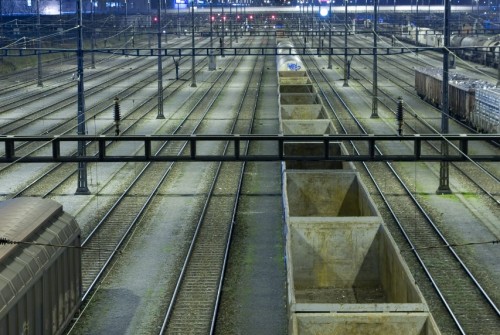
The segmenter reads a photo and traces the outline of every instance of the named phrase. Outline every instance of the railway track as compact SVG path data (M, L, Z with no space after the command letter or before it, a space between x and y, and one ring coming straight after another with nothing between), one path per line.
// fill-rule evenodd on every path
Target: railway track
M429 51L422 56L418 57L414 54L402 54L401 57L388 57L384 56L380 58L384 61L378 63L378 73L401 91L407 92L405 99L410 99L413 103L410 105L419 105L422 103L415 91L415 82L414 80L415 68L428 67L438 68L442 67L442 57L437 52ZM479 72L482 78L486 76L490 78L489 82L493 83L497 81L496 77L489 72L482 71L473 66L468 62L464 61L460 70L460 72L471 78L477 77ZM384 102L396 104L397 95L390 96L389 87L385 87L385 90L379 89L383 94L379 99ZM477 133L477 130L453 115L448 116L468 132ZM434 110L438 115L442 111L436 106L426 105L426 110ZM362 47L362 43L359 43L359 39L352 39L351 44ZM396 78L393 74L396 69L399 74ZM366 79L366 75L361 74L364 81ZM373 61L365 57L368 62ZM380 41L385 41L381 37Z
M134 191L133 186L122 196L124 200L120 200L118 204L102 220L105 224L99 223L104 229L109 230L108 226L113 227L110 232L105 232L106 240L110 240L115 235L117 230L129 232L133 224L122 224L126 222L136 221L142 215L142 211L148 207L151 200L172 169L172 164L164 164L150 163L145 166L142 172L147 173L148 177L140 176L136 177L139 181L146 177L150 186L140 186L142 181L138 183L137 189ZM202 96L197 98L198 103L194 106L191 106L185 111L181 109L178 113L183 114L182 120L176 128L176 132L181 133L191 133L195 131L199 128L206 115L212 108L210 107L218 96L236 68L235 66L232 71L224 70L217 78L213 78L213 83L224 83L221 87L217 84L211 86ZM97 248L108 250L119 247L104 246L101 239L95 236L96 233L92 232L84 242L84 245L89 247L89 250L94 250ZM93 260L99 257L93 251L94 255L89 251L88 256L84 251L83 259L84 263L83 268L94 268L93 274L87 273L84 278L92 278L95 276L98 267L92 264ZM166 143L165 147L158 150L177 151L177 154L183 154L186 143L180 146L176 143L172 148L170 143ZM90 283L84 279L83 285L86 290L84 300L98 280L97 278ZM116 215L117 220L112 220L120 223L120 228L106 223ZM139 198L145 200L138 205L132 203ZM100 269L97 276L103 273L105 269ZM220 208L213 213L220 215ZM127 217L117 213L129 213ZM236 174L228 173L230 178ZM92 247L93 243L97 243L97 247ZM130 213L136 213L132 218ZM95 228L96 232L102 228ZM159 172L155 166L161 170ZM122 236L122 241L126 237ZM227 197L221 197L222 200ZM149 191L145 189L149 187ZM119 204L123 201L123 205ZM85 266L88 262L89 266Z
M12 197L25 196L39 196L46 197L65 182L69 180L71 177L75 177L77 172L74 165L70 164L59 163L51 166L50 169L27 185L22 189L13 194ZM135 133L138 122L152 114L157 110L157 101L156 96L150 96L139 105L134 110L123 116L121 121L122 125L121 134ZM179 81L174 81L168 84L163 91L173 94L185 86L190 74L186 73L181 77ZM110 124L101 130L100 134L114 134L115 128L115 124ZM87 143L87 154L97 153L96 148L94 148L92 143ZM114 147L114 142L107 143L107 150L120 150ZM108 109L103 109L101 113L108 112ZM197 71L206 64L201 63L201 67L199 67ZM41 150L39 147L34 150ZM32 154L36 151L31 151L30 154ZM42 189L44 193L40 193Z
M18 71L11 75L2 76L0 79L0 86L3 86L0 95L1 101L0 106L1 110L13 109L17 107L21 107L32 101L63 92L63 90L74 85L71 81L72 75L76 73L76 53L69 57L65 57L63 61L54 60L43 62L43 76L42 81L50 84L34 92L32 88L37 82L38 68L35 66L22 71ZM101 68L99 72L93 71L86 56L85 63L86 80L91 80L95 77L118 70L122 66L128 66L135 62L134 58L124 59L121 54L113 54L98 58L97 66ZM20 81L24 77L35 78L28 81ZM57 82L57 86L52 85ZM106 67L101 66L106 64Z
M444 332L457 333L481 333L490 334L493 329L499 329L500 323L498 308L465 265L431 217L415 197L391 164L373 163L367 164L363 162L363 167L371 181L370 185L375 185L380 197L385 203L385 213L384 218L386 222L394 222L399 229L399 233L404 235L408 244L404 249L409 250L415 255L441 301L439 306L430 304L436 319ZM336 99L344 105L343 109L335 108L337 121L336 126L351 133L355 130L351 121L348 128L342 125L349 120L354 120L358 128L356 133L366 133L340 96L336 93L336 88L329 83L322 75L321 71L311 70L312 77L318 84L328 104L332 106L332 99ZM367 148L360 148L350 142L347 146L349 152L367 151ZM309 70L317 67L307 60ZM448 315L444 321L442 313L445 309ZM325 92L335 92L330 94Z
M76 173L72 165L64 164L55 164L47 170L41 176L30 182L28 186L16 192L12 197L36 193L41 189L54 189L64 181ZM150 113L157 105L156 95L148 95L144 100L133 107L135 108L128 113L123 115L122 124L122 133L126 133L127 130L133 131L135 123ZM86 111L91 115L90 119L95 119L100 116L102 119L106 120L109 125L99 129L99 133L105 134L114 132L114 125L109 123L110 118L105 116L112 107L107 101L102 104L98 104L90 108ZM77 130L74 122L63 119L59 123L54 126L49 133L60 134L70 133ZM123 88L119 94L122 99L130 98L140 92L143 87L147 87L150 81L145 81L139 85ZM42 150L46 150L43 145L29 145L19 144L15 150L24 155L32 155ZM171 82L164 88L164 92L172 94L181 88L186 82L183 77L189 78L190 74L186 73L181 76L181 80ZM57 183L53 182L54 178L58 178L59 174L52 173L57 169L65 169L63 180ZM0 173L7 173L14 165L7 165L0 169ZM200 72L206 62L202 61L197 65ZM174 70L164 70L168 73ZM88 148L93 151L89 143ZM43 183L48 186L40 186Z
M413 97L409 104L405 104L405 110L410 113L415 122L406 121L404 126L405 132L410 131L415 134L426 133L438 133L439 126L425 111L429 109L427 104L421 101L416 95L414 89L409 89L413 86L408 82L404 83L404 76L399 76L397 81L392 74L391 69L394 63L392 60L390 68L384 68L383 63L379 68L381 73L385 79L394 85L394 87L407 92L409 97ZM494 171L495 167L487 163L477 163L472 161L464 163L450 163L453 168L467 179L469 184L473 184L475 189L474 194L483 194L492 200L496 205L500 204L500 180ZM397 98L394 94L394 89L389 90L385 87L379 87L379 92L383 94L379 98L379 103L383 104L384 111L391 112L396 120L396 112ZM360 71L355 71L360 78L357 82L367 93L371 93L371 79ZM440 144L429 142L426 144L431 152L441 153ZM476 149L488 152L497 151L496 147L492 145L490 148L483 147ZM458 149L458 145L454 144L450 146L450 150ZM440 109L431 108L431 111L435 111L441 113ZM422 108L414 107L410 110L410 106L418 106L422 104ZM467 127L467 129L462 131L466 132L471 129ZM364 85L365 81L369 85ZM386 104L391 102L391 106ZM413 71L409 74L413 75Z
M122 199L127 199L129 202L141 197L149 201L166 177L171 168L171 164L159 164L150 162L145 165L130 187L126 189L121 198L110 210L83 243L84 246L99 243L99 238L94 237L99 229L99 235L105 236L108 239L115 234L108 235L108 231L100 230L103 227L108 226L108 221L127 222L128 223L119 225L123 228L117 229L114 227L111 232L121 231L118 235L123 235L124 228L127 230L130 226L129 221L135 223L138 217L148 204L144 202L140 202L135 206L131 205L126 202L121 206ZM191 133L199 124L201 115L194 116L195 110L192 108L189 114L183 116L181 121L173 132L175 133ZM181 154L186 144L184 143L179 146L179 143L165 143L159 150L165 150ZM84 277L83 284L84 290L88 293L92 287L91 283L94 279L96 275L95 271L87 273ZM90 253L86 255L84 251L83 258L85 265L86 261L91 263L95 255ZM203 97L198 97L198 101L197 105L200 106L202 100L207 94L202 92ZM199 107L197 113L206 113L207 111ZM142 181L134 189L134 187L140 179ZM215 79L220 80L220 75ZM119 220L114 220L113 215ZM124 214L113 214L115 213L126 213ZM192 121L189 117L193 117Z
M222 288L222 284L232 232L232 226L234 222L239 201L245 164L241 163L226 163L218 162L212 184L210 188L206 203L188 252L165 317L160 334L178 334L197 333L202 334L213 333L217 314L217 307ZM250 87L254 91L259 88L263 71L264 62L257 63L258 69L254 69L254 74L245 89L243 98L238 107L238 115L232 126L231 133L247 133L251 130L253 117L255 112L257 98L255 94L249 94ZM222 152L233 152L226 144ZM251 115L244 115L251 111Z
M41 120L59 120L68 119L68 109L73 108L77 101L75 89L76 82L69 82L52 89L40 91L21 99L17 97L12 101L0 106L3 119L11 121L3 123L0 128L1 134L13 134L17 132L31 124L35 124ZM156 71L157 60L149 58L143 59L130 59L113 67L95 73L86 79L88 85L85 92L87 102L94 100L99 101L86 109L87 119L95 116L94 109L109 108L112 104L113 96L106 101L102 97L102 92L108 92L114 96L122 95L127 96L127 91L146 87L155 81L156 77L148 74L149 71ZM135 84L124 90L117 86L124 80L135 80ZM58 123L55 127L47 126L46 133L54 131L64 132L64 129L57 129L62 126ZM46 105L42 108L34 108L33 104L41 105L44 101ZM24 111L19 114L19 110Z

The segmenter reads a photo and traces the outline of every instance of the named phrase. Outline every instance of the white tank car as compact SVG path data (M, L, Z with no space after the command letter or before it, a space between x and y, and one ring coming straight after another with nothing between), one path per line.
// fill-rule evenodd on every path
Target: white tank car
M302 75L307 71L300 57L297 53L295 47L291 41L285 39L281 41L277 44L277 68L279 73L286 72L290 72L290 76Z

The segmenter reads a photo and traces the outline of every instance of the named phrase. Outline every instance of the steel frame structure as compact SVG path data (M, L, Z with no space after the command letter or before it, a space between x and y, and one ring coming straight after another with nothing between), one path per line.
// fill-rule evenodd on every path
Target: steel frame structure
M283 135L192 135L106 136L77 135L67 136L0 136L0 143L3 143L4 151L0 159L0 163L83 162L121 162L168 161L405 161L409 162L416 161L442 162L461 161L489 161L496 162L500 161L500 155L483 155L471 153L469 149L469 141L500 143L500 135L471 135L459 134L453 135L408 135L404 136L390 135ZM144 149L139 153L128 155L109 155L106 148L108 142L140 142ZM390 155L376 154L375 145L382 142L407 142L414 148L406 154ZM152 144L169 142L187 142L189 146L186 154L176 156L152 152ZM307 155L295 156L286 154L285 144L306 143L323 146L322 155ZM42 146L47 145L51 147L51 153L47 155L36 154L25 156L16 156L16 144L38 142ZM200 154L198 144L214 141L227 142L233 147L232 151L225 155L215 154ZM346 153L332 154L329 149L333 143L352 141L359 147L367 148L362 155L350 155ZM276 154L249 154L242 150L242 145L250 145L263 140L276 146ZM88 144L94 143L97 153L90 155L63 154L63 151L73 151L68 149L68 143L72 143L76 146L82 142ZM447 143L450 147L450 151L446 156L439 153L426 153L421 144L428 141ZM65 150L60 147L64 142Z

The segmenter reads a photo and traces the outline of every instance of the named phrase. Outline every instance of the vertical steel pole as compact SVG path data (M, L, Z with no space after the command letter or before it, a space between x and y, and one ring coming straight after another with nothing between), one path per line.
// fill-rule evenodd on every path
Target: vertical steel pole
M449 52L450 36L449 19L451 12L450 0L444 0L445 7L444 14L444 34L443 57L442 93L442 107L441 130L442 134L447 134L449 130L448 124L449 118L449 96L448 87L449 77L448 73L449 69ZM440 169L439 186L436 192L438 194L448 194L452 192L449 186L449 163L445 161L440 161ZM441 154L444 156L448 155L448 143L443 140L441 144Z
M210 1L210 18L209 16L210 24L210 49L211 47L209 54L209 71L214 71L216 68L216 61L213 48L213 18L212 5L212 1Z
M235 33L235 43L238 43L238 34L240 26L239 24L238 7L235 7L236 24L236 29L234 35Z
M230 35L230 48L232 48L232 37L233 33L232 28L232 8L231 4L232 5L230 2L230 9L229 7L230 11L229 18L229 23L230 29L229 27Z
M38 40L37 61L37 86L39 87L43 87L42 76L42 68L41 49L42 45L41 44L41 31L40 4L40 0L37 0L37 34Z
M77 7L78 27L77 34L78 32L77 41L77 62L78 100L77 123L77 135L86 135L85 116L84 85L84 80L83 63L84 59L83 54L83 29L82 0L77 0ZM87 182L87 170L85 162L78 162L78 184L75 194L90 194ZM78 141L78 156L85 156L86 152L85 141Z
M304 21L305 30L304 41L305 46L307 46L307 37L309 33L308 18L308 10L309 2L307 2L306 7L306 15Z
M0 36L3 36L3 2L4 1L0 0ZM2 56L0 54L0 60L2 60Z
M180 37L180 29L181 31L180 24L180 15L179 8L180 4L178 3L177 3L177 36Z
M330 0L329 5L329 16L330 14L329 21L329 48L328 65L328 69L332 69L332 26L332 19L333 15L332 8L332 1L334 0Z
M209 17L210 23L210 48L213 48L213 19L212 4L212 0L210 2L210 19ZM212 51L211 52L212 54Z
M95 44L95 35L94 16L94 0L91 0L91 22L92 28L91 26L92 31L91 38L91 68L94 69L95 69L95 54L94 50Z
M378 39L377 34L378 12L378 0L374 0L374 8L373 31L373 67L372 90L372 111L371 118L378 118L378 77L377 79L378 73L377 40Z
M166 20L165 21L165 32L164 30L165 36L165 48L169 48L167 47L168 37L168 24L167 17L168 19L167 10L167 3L165 0L164 9L164 16ZM163 28L162 31L163 33Z
M419 27L419 21L418 4L418 0L416 0L416 18L415 23L416 21L415 28L415 38L416 46L418 46ZM418 57L418 47L416 50L416 54Z
M345 13L344 34L344 82L343 86L346 87L350 86L349 85L348 80L348 49L347 51L348 43L348 14L347 16L348 11L347 6L348 8L348 0L344 0L345 9Z
M195 64L195 32L194 13L194 0L192 0L191 5L192 12L191 13L192 34L192 78L191 87L197 87L196 81Z
M157 76L158 86L158 110L157 119L164 119L165 117L163 113L163 98L162 75L162 62L161 35L162 31L161 26L161 0L158 0L157 13L158 18L157 23L158 24L157 31L158 56L158 68L157 72L158 72Z
M225 57L223 48L224 46L225 28L225 22L224 7L224 3L222 3L222 33L220 46L221 48L221 57Z

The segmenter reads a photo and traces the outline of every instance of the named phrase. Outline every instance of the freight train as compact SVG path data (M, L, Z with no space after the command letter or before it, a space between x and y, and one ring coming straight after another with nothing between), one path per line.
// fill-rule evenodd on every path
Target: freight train
M449 78L449 102L450 114L462 122L469 124L477 130L482 132L493 133L498 133L500 130L500 89L496 88L493 84L480 80L469 78L463 75L455 73L450 73ZM442 106L442 69L436 68L417 68L415 71L415 88L417 93L421 98L439 108Z
M354 333L385 334L408 334L440 335L440 333L416 284L357 171L352 163L324 160L326 149L329 157L348 154L342 142L304 142L287 138L282 148L285 159L282 166L283 203L285 214L286 252L289 325L288 333L297 335L322 334L349 334ZM308 75L305 64L298 55L294 55L294 46L289 40L279 39L277 59L280 133L284 135L332 135L338 132L325 109L321 96L314 87ZM413 307L407 312L408 303Z
M459 34L450 35L450 47L453 53L459 58L492 67L498 67L500 62L500 35L468 35L469 30L461 30ZM408 26L391 27L386 26L385 29L391 29L391 32L399 31L393 35L398 39L414 44L417 40L419 46L438 47L443 47L443 34L441 30L434 30L429 28L421 27Z
M72 319L80 304L82 293L81 274L80 228L72 216L64 212L61 205L52 200L37 198L16 198L0 202L0 236L2 240L0 247L0 325L0 334L10 335L19 334L61 334Z

